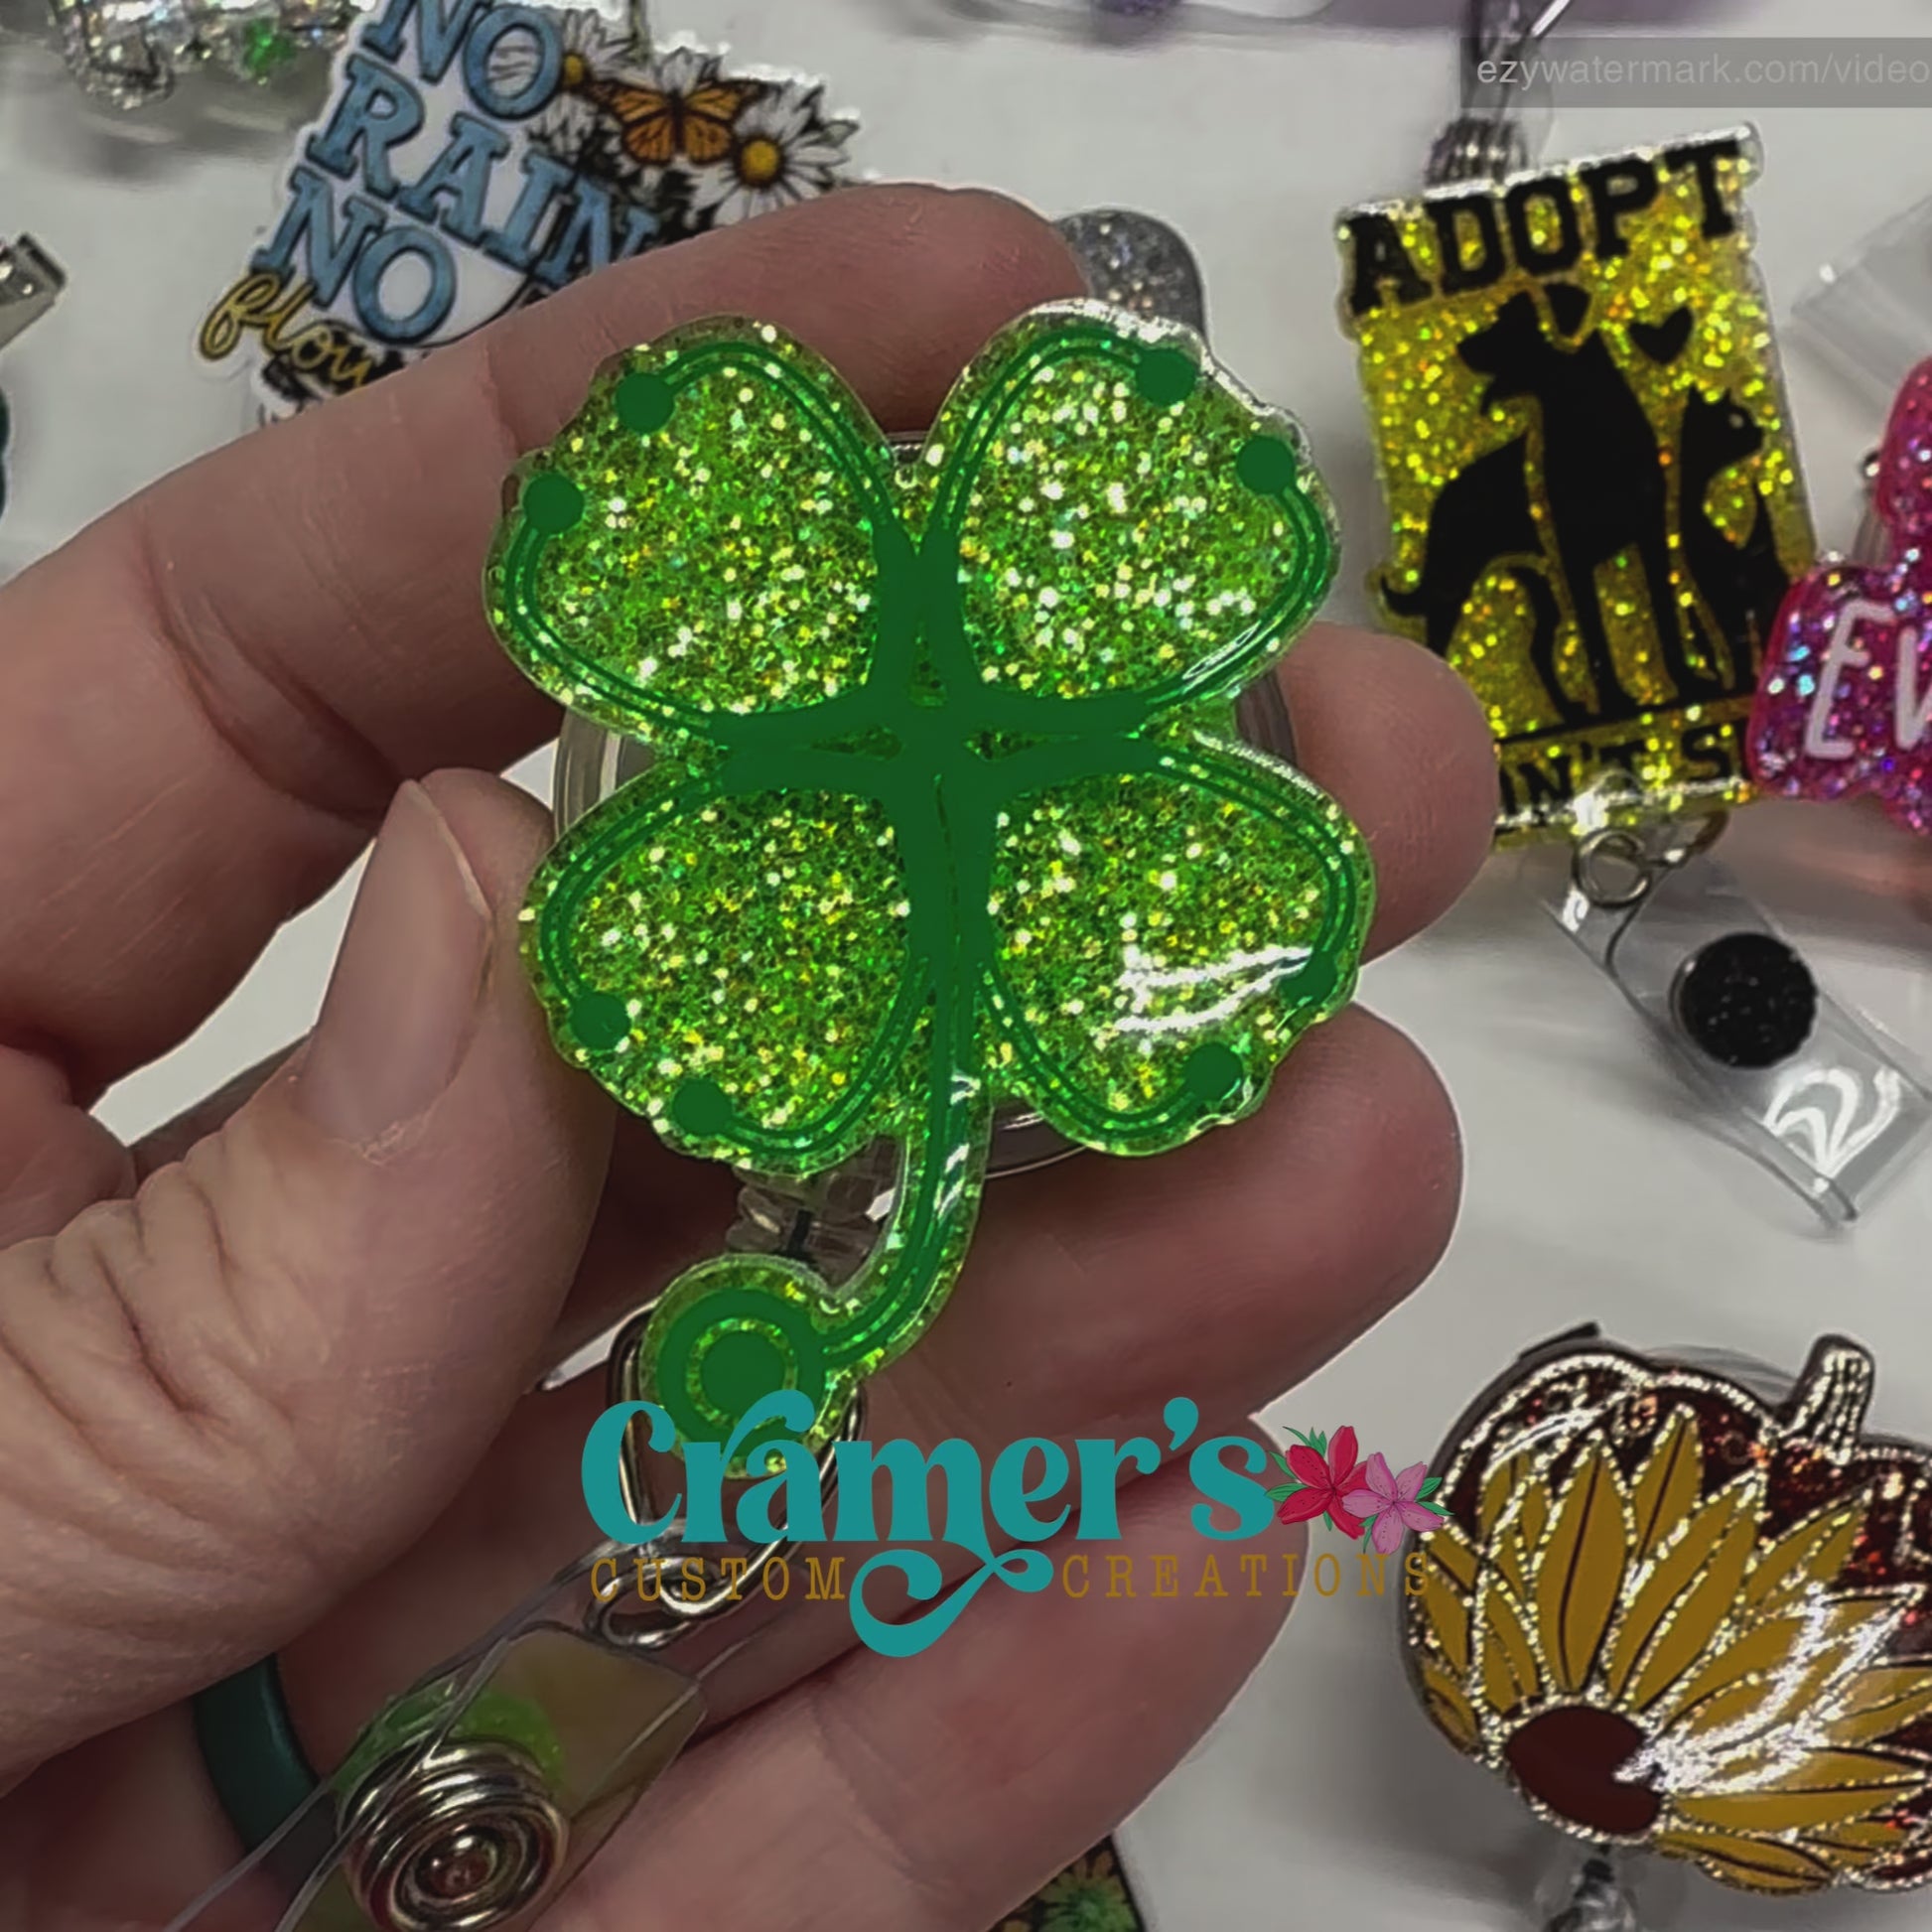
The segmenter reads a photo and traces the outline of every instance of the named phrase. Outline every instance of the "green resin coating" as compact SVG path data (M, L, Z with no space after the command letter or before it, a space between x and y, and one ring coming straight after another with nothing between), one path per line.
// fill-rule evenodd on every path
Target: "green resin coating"
M829 1441L858 1384L908 1349L940 1311L970 1242L995 1105L1023 1101L1075 1143L1122 1156L1156 1153L1252 1111L1295 1038L1349 1000L1374 894L1364 842L1336 804L1303 776L1233 737L1231 701L1286 649L1327 593L1337 558L1331 511L1296 426L1236 386L1186 329L1077 302L1035 311L998 336L961 378L918 453L902 459L821 359L767 324L703 322L627 354L558 441L526 463L486 573L491 624L525 673L570 708L652 747L653 764L565 833L532 883L527 961L560 1048L680 1150L777 1175L821 1173L885 1135L902 1149L902 1177L879 1245L859 1276L835 1293L800 1263L731 1254L688 1271L662 1297L630 1378L693 1440L724 1441L752 1403L778 1387L804 1390Z

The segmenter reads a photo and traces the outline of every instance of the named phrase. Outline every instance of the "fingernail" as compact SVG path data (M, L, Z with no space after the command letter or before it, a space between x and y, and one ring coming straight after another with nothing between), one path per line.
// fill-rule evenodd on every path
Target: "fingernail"
M368 862L320 1016L296 1081L294 1103L324 1133L361 1147L379 1142L427 1111L449 1086L468 1050L490 947L492 912L462 847L425 788L411 781L398 790Z

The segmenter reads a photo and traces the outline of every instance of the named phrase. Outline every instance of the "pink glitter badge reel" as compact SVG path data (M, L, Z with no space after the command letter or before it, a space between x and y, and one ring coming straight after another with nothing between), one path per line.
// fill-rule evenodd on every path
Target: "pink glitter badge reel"
M1866 564L1828 557L1794 585L1778 615L1750 721L1747 746L1753 777L1765 792L1827 801L1870 794L1893 819L1917 833L1932 832L1932 357L1912 369L1893 406L1873 480L1874 514L1885 536L1883 560Z

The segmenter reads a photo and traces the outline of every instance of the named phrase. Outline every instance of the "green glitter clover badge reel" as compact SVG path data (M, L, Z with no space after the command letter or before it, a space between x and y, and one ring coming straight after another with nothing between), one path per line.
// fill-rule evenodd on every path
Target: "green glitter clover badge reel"
M677 1149L770 1177L822 1175L883 1142L897 1150L892 1206L870 1255L837 1287L799 1261L730 1252L679 1277L625 1340L617 1386L662 1405L684 1441L725 1442L761 1397L798 1389L814 1407L813 1448L837 1433L861 1384L911 1347L938 1312L966 1257L998 1110L1024 1107L1070 1144L1118 1155L1156 1154L1252 1111L1296 1038L1350 998L1373 894L1364 842L1332 799L1238 736L1235 708L1321 603L1336 566L1332 516L1296 425L1237 386L1188 329L1080 301L1035 310L998 336L965 372L917 449L896 449L827 364L769 324L701 322L621 358L562 437L521 466L485 577L491 625L523 671L578 717L649 749L644 769L565 830L530 889L525 955L559 1048Z

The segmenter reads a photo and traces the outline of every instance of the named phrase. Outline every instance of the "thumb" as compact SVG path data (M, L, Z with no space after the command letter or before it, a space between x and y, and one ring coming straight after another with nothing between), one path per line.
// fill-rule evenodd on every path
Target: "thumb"
M612 1114L597 1090L554 1054L517 961L518 903L549 827L536 803L496 778L449 772L398 792L370 859L317 1027L303 1049L216 1132L150 1176L134 1198L89 1207L56 1236L0 1252L0 1775L173 1699L276 1647L409 1542L453 1495L541 1364L545 1337L574 1274L603 1185Z

